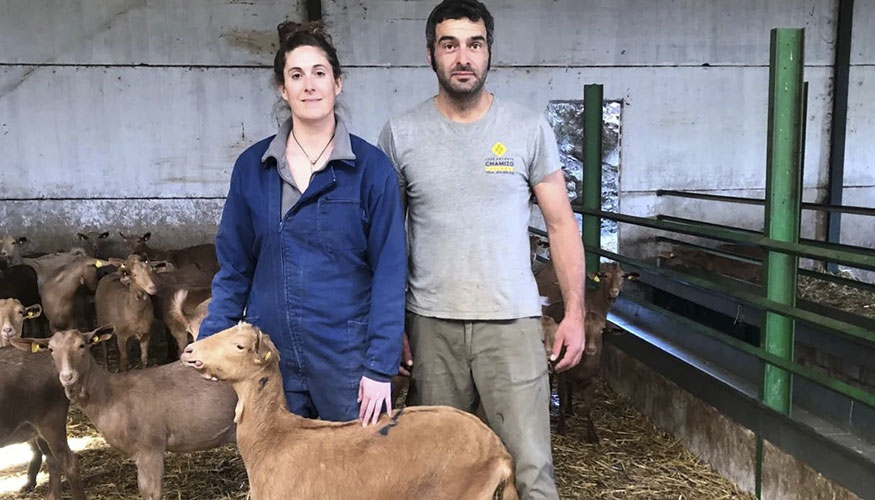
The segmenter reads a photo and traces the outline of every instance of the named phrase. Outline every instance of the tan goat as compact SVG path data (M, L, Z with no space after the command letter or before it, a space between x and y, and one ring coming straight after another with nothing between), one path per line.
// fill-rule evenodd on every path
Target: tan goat
M67 477L74 500L85 500L85 495L78 462L68 445L66 437L66 422L69 403L60 384L50 356L46 353L30 353L30 339L11 339L12 344L20 349L8 347L0 349L0 440L0 448L16 443L29 442L33 455L28 467L27 482L22 491L31 491L36 483L36 479L45 453L49 476L47 499L61 500L61 470Z
M39 317L42 312L42 308L38 303L25 308L20 301L16 299L8 298L10 299L0 299L0 348L9 346L11 341L15 339L21 338L25 320Z
M585 344L584 355L579 364L570 370L556 375L559 398L559 419L556 431L563 435L566 431L566 418L573 413L573 393L576 387L582 387L584 394L585 411L587 419L586 441L592 443L598 443L598 438L590 415L594 388L593 381L599 370L602 348L602 338L608 312L622 290L625 280L638 278L637 273L626 273L617 262L601 264L599 273L589 277L599 285L597 289L587 290L585 295L586 315L584 320ZM540 293L545 300L543 314L559 324L564 317L564 305L555 272L551 261L536 276ZM552 339L548 339L546 335L555 334L555 328L545 328L545 343L552 348Z
M188 301L190 290L184 288L176 291L172 297L168 313L168 317L165 321L175 337L180 348L180 355L184 348L189 343L187 339L189 335L195 342L197 340L200 327L208 312L208 308L212 298L208 295L209 289L201 292L207 294L207 298L193 304Z
M96 269L105 266L107 262L89 257L79 257L58 270L46 280L43 286L42 300L45 314L48 318L51 331L70 329L88 329L93 309L90 303L90 298L95 292L98 285L96 273Z
M402 499L516 499L512 459L497 436L473 415L447 407L413 407L400 410L390 417L384 415L376 425L364 427L357 421L341 423L306 419L288 412L278 361L278 352L268 337L251 324L240 324L189 345L181 358L185 363L208 375L232 382L239 399L236 412L238 448L246 466L253 500L295 499L350 500L381 498Z
M109 374L96 363L88 347L111 338L112 328L102 327L87 333L71 330L57 332L49 339L21 339L49 348L61 383L68 398L77 402L108 444L136 462L139 490L144 500L160 500L162 495L164 451L189 452L211 449L232 442L235 436L234 413L237 398L230 384L210 381L178 362L128 373Z
M111 325L114 329L119 352L119 369L123 371L128 369L128 355L127 348L129 340L133 338L137 339L140 345L141 366L145 368L148 364L151 327L154 317L153 305L149 296L156 294L157 288L154 282L152 266L137 255L130 255L119 267L119 272L100 279L95 296L98 325ZM116 264L116 259L110 261Z

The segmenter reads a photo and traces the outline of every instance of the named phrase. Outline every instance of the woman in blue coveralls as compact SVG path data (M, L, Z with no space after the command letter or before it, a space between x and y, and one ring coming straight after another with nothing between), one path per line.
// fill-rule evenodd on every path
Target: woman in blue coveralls
M235 325L240 320L248 321L269 335L278 348L286 398L291 411L306 417L337 421L360 419L364 425L376 421L384 408L391 411L390 380L399 370L406 276L406 244L398 180L390 161L379 149L347 131L345 123L335 115L335 102L342 89L342 71L330 39L319 24L285 23L278 26L280 47L274 60L274 81L292 114L275 135L250 146L236 161L216 240L216 248L220 269L212 282L212 301L199 335L205 337Z

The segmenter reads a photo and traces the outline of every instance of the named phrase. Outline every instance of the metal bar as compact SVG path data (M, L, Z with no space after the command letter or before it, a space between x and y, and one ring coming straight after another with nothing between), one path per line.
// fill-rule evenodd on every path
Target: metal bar
M595 211L581 207L573 207L575 212L584 214L589 213L594 213L604 218L655 229L720 240L729 242L754 244L769 250L778 251L819 260L827 259L854 267L870 270L875 270L875 255L871 251L843 250L849 246L841 245L842 249L823 248L817 245L809 244L807 239L804 244L795 244L777 241L763 237L760 233L731 229L726 229L696 224L684 224L672 222L603 211ZM820 242L824 245L830 244Z
M838 205L842 204L844 184L844 162L847 122L850 62L852 41L854 0L839 0L836 32L835 59L833 70L833 84L832 117L829 153L829 175L827 201L829 204ZM841 213L832 212L828 214L827 225L827 242L840 243L841 235ZM833 272L837 271L837 263L827 262L827 270Z
M657 190L657 196L668 196L707 200L753 205L765 205L765 200L761 199L702 193L688 192L672 190ZM841 206L817 203L803 202L800 207L804 210L810 210L845 213L869 216L875 216L875 208L855 206Z
M730 231L734 231L747 234L761 236L764 234L757 231L739 228L731 226L695 220L660 214L656 216L656 220L675 222L689 225L711 227L724 229ZM875 249L857 246L831 243L817 240L801 238L800 243L813 247L821 248L829 250L848 250L863 255L867 255L875 257Z
M601 209L602 165L603 96L603 85L597 84L590 84L584 86L584 142L583 185L582 194L584 207L597 210ZM600 248L601 218L592 214L583 216L583 243L585 247ZM586 254L586 273L597 273L599 268L599 256L594 254Z
M755 293L728 286L685 273L665 268L656 268L640 260L628 257L601 249L587 248L586 251L596 253L601 256L639 268L645 269L652 273L705 290L714 291L733 298L737 301L769 311L779 313L829 331L856 342L869 346L875 345L875 332L857 325L825 316L809 311L778 303Z
M801 275L824 281L830 282L866 291L875 292L875 284L854 280L831 274L819 272L803 268L799 268L797 272ZM678 245L692 247L710 254L716 255L751 264L762 264L761 260L734 254L730 252L693 243L662 236L656 236L656 242L663 242Z
M628 294L625 299L649 310L653 311L701 334L719 341L745 353L758 358L769 364L806 378L828 389L865 404L875 409L875 394L823 374L792 361L776 355L712 328L706 326L668 310L655 305L646 300L638 298Z
M794 244L798 243L800 228L801 177L803 102L804 29L771 29L771 44L766 174L765 235L772 240ZM794 308L796 304L798 257L769 250L764 261L764 290L766 298L779 304ZM763 321L764 349L777 356L788 360L793 358L795 321L790 317L767 310ZM789 414L792 406L792 373L769 364L765 368L762 398L765 404L782 413Z

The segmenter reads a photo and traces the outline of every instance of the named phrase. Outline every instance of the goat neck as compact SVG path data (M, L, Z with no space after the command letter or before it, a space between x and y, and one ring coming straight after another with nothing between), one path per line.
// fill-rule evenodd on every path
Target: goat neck
M92 355L88 354L85 358L78 382L73 386L64 388L67 396L70 400L79 402L83 407L83 411L88 412L88 407L93 405L98 408L104 403L112 399L112 387L110 383L109 374L99 365L95 361Z

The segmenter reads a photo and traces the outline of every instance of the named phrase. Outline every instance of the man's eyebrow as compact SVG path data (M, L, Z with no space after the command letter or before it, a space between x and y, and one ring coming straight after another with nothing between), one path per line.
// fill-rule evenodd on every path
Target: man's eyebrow
M440 43L444 41L457 41L457 38L453 36L447 35L443 35L445 36L441 36L438 40L438 43Z

